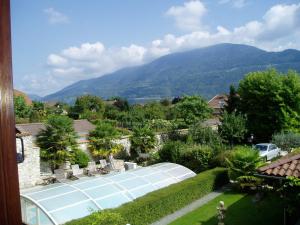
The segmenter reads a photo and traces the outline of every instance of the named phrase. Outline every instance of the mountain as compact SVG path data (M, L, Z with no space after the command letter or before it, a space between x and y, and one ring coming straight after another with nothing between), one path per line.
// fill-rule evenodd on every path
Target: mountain
M34 101L41 101L42 99L42 97L38 95L34 94L28 94L29 98Z
M248 73L253 71L264 70L268 68L273 67L282 72L292 69L300 72L300 51L291 49L280 52L268 52L251 46L234 44L219 44L216 45L189 51L171 54L159 58L147 64L141 66L122 69L107 75L92 79L79 81L53 94L47 96L42 100L49 101L55 101L59 100L69 102L75 99L76 96L87 94L97 95L106 98L113 96L120 96L128 98L130 102L150 99L157 99L174 96L199 94L208 99L218 93L228 92L229 84L236 84Z

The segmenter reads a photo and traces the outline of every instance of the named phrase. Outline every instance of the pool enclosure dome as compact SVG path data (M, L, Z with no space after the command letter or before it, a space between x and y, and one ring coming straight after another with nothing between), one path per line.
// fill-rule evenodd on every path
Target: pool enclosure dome
M31 225L54 225L63 224L71 220L87 216L93 212L104 209L117 207L124 203L129 202L148 193L197 175L193 171L181 165L170 163L160 163L147 167L142 167L121 173L112 173L105 175L81 178L77 180L64 183L58 183L34 188L21 192L22 221L26 224Z

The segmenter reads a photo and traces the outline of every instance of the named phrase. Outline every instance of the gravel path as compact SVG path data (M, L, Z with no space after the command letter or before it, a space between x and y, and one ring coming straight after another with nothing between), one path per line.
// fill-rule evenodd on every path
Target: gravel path
M215 191L210 193L199 199L195 201L183 208L169 215L164 217L158 221L150 225L166 225L181 217L190 212L196 209L210 201L223 193L224 190L218 190L220 191Z

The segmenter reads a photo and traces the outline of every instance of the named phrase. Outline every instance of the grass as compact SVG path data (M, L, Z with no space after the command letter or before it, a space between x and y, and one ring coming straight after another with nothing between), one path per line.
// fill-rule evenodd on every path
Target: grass
M278 197L270 196L265 197L259 202L254 203L252 200L254 196L244 194L228 192L223 194L201 207L178 219L171 223L170 225L215 225L219 223L216 216L217 211L216 208L218 205L219 201L224 201L227 209L225 221L225 224L236 225L282 225L283 221L283 209L279 202L281 202Z

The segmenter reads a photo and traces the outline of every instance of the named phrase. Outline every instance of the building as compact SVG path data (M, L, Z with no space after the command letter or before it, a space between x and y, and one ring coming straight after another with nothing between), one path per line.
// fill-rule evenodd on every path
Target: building
M16 131L17 153L18 164L19 180L19 184L21 189L31 187L41 182L41 172L44 173L50 172L48 165L40 161L40 149L36 146L35 142L37 134L43 129L45 129L45 124L41 123L29 123L27 124L16 124ZM88 142L87 137L89 132L95 129L95 126L86 120L74 120L74 129L78 136L78 140L79 148L88 154L89 154L87 148Z
M217 117L220 116L223 110L227 103L228 98L227 95L223 94L220 94L213 97L213 98L208 101L208 103L209 107L213 109L213 115Z

